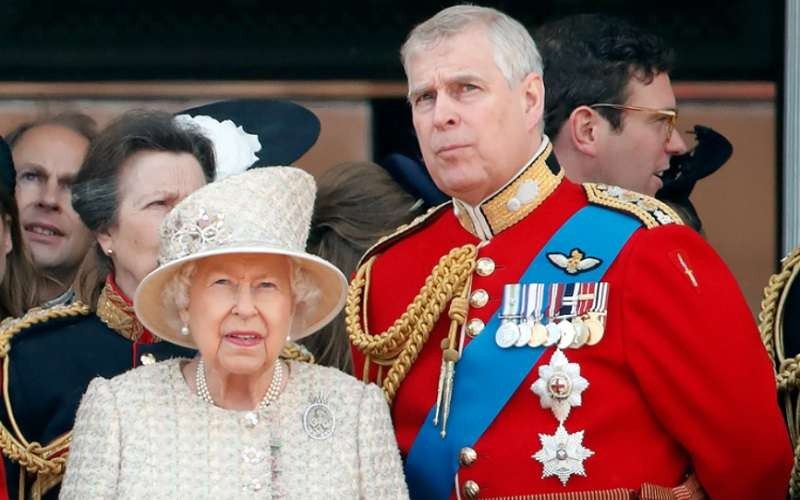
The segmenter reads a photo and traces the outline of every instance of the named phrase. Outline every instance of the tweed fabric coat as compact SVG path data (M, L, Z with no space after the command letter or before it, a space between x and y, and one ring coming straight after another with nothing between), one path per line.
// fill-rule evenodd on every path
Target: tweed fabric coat
M246 498L340 498L399 499L407 497L400 459L383 395L375 385L367 386L336 370L291 361L287 386L276 402L254 418L253 412L229 411L210 405L189 390L181 372L181 360L170 361L140 368L109 380L98 378L93 381L83 399L77 416L73 442L61 495L63 499ZM313 401L321 396L335 418L334 434L324 439L314 439L304 428L304 414Z

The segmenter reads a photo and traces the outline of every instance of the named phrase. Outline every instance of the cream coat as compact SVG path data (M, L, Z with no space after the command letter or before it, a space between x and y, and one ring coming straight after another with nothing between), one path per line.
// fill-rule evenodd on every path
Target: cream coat
M408 499L398 451L386 403L380 390L374 385L367 386L334 369L291 361L287 386L275 404L260 413L231 411L211 406L191 392L180 371L180 360L172 360L136 369L109 380L98 378L93 380L83 398L77 416L65 480L61 492L61 499L171 499L276 498L299 499ZM336 419L333 434L325 439L313 439L304 427L304 414L315 399L321 396Z

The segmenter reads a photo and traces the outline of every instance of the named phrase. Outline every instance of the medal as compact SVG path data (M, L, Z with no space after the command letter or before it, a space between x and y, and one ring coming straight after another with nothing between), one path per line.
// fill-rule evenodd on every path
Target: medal
M501 315L502 323L495 333L495 341L498 346L505 349L515 345L520 335L519 329L515 321L520 318L520 292L522 288L520 284L505 284L503 292L503 303Z
M551 321L546 325L547 337L545 341L544 345L548 347L556 344L559 342L561 335L561 331L558 327L555 322Z
M591 316L583 321L585 326L589 331L589 336L587 344L591 346L595 345L603 339L604 333L604 328L601 322L597 319Z
M504 321L497 330L495 336L496 344L500 347L505 349L515 345L520 335L519 329L517 325L510 321Z
M575 330L569 320L564 319L558 322L557 325L561 333L558 345L559 349L564 349L571 345L575 337Z
M592 306L586 317L583 321L589 332L589 337L587 341L587 345L593 346L602 340L604 333L604 326L607 307L608 283L602 282L597 283L595 294Z
M548 336L548 332L544 325L540 322L536 321L532 329L532 333L531 338L528 344L531 347L539 347L545 344L547 340Z
M543 464L542 479L551 476L556 476L565 487L572 475L586 476L583 462L595 453L582 445L584 431L579 431L575 433L568 433L561 423L553 435L539 434L542 449L531 457Z
M521 347L526 346L529 342L532 336L532 328L528 320L526 320L521 322L518 326L519 336L515 344L516 347Z
M533 393L539 396L541 408L551 409L554 415L561 424L569 414L572 407L580 406L582 402L582 392L588 388L589 384L587 380L580 375L580 366L576 363L570 363L561 350L555 350L548 364L539 366L538 371L539 377L530 387Z
M579 348L586 344L588 340L589 336L588 330L579 317L577 318L573 318L571 322L575 331L575 336L572 342L569 347L572 348Z

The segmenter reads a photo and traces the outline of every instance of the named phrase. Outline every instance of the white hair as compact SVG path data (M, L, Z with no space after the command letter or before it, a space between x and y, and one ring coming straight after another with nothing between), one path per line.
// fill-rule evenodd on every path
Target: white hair
M494 61L510 85L520 81L531 73L542 74L542 59L534 41L527 29L520 23L504 13L492 8L470 5L455 5L439 12L413 29L401 49L401 60L407 75L409 58L420 51L429 49L445 39L451 38L474 26L483 27L494 49Z
M302 330L306 325L306 318L316 307L320 299L320 290L308 270L303 267L303 261L297 258L287 257L291 267L290 284L295 308L295 312L291 322L292 335ZM166 310L176 312L166 318L172 327L178 330L184 325L176 311L189 309L189 290L191 282L197 268L196 262L189 262L181 267L165 285L161 295L163 303L168 306ZM174 309L170 306L174 304Z

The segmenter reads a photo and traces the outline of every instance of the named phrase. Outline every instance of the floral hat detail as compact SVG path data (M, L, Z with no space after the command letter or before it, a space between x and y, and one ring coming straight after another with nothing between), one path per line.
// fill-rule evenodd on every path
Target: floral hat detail
M243 172L250 168L271 165L290 165L308 151L317 141L320 131L320 121L313 112L293 102L269 99L237 99L217 102L184 110L176 114L175 119L179 125L196 128L213 142L217 165L216 180Z
M315 199L316 187L313 177L300 168L275 166L255 169L211 183L194 192L174 207L161 224L159 267L144 278L136 291L134 301L136 314L147 329L163 339L185 347L196 348L193 339L180 333L181 327L177 306L169 295L164 293L185 264L216 255L231 254L274 254L290 257L295 266L299 265L315 291L316 300L302 311L301 327L292 332L292 339L296 340L315 332L332 320L344 305L347 289L347 282L342 272L329 262L305 251Z

